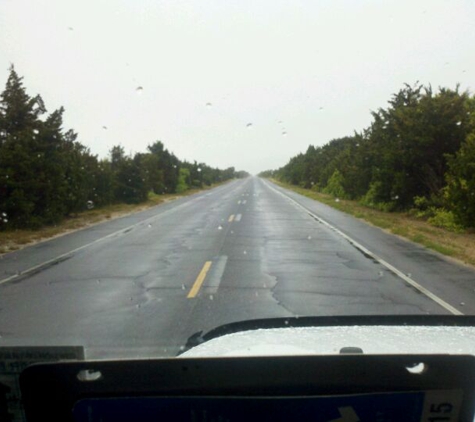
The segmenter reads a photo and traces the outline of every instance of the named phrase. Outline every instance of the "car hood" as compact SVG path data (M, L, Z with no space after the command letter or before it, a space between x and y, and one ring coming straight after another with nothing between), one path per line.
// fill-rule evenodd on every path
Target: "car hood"
M465 326L373 326L347 326L301 327L275 328L249 330L222 335L203 342L180 355L184 357L215 357L248 356L303 355L314 355L337 354L345 352L345 348L360 348L364 354L470 354L475 355L475 327Z

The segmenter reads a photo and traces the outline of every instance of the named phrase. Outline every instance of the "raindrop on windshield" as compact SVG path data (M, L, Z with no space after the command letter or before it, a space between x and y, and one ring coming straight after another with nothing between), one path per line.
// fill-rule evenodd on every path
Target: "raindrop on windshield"
M310 235L306 238L309 240L313 239L312 238Z
M460 121L459 121L455 124L458 126L459 126L463 123Z
M143 91L143 87L142 86L138 86L136 89L136 91L138 94L142 94Z
M186 289L184 284L181 285L182 290L185 290Z
M320 111L324 109L324 107L319 107L319 109Z
M148 224L148 228L151 228L152 226L152 224Z
M223 228L220 224L218 227L218 230L222 230Z
M94 208L94 204L93 201L89 200L86 205L87 209L89 209L90 210Z
M109 128L106 126L102 126L102 127L103 130L107 130Z
M460 302L461 307L462 306L465 306L465 302Z
M68 28L69 31L73 31L75 29L72 27L68 27Z
M206 105L206 107L210 108L211 106L212 108L212 103L211 102L207 102Z
M251 123L249 123L245 126L248 128L252 128L253 124Z
M287 132L285 131L283 131L282 134L282 136L287 136Z
M211 300L215 300L214 299L213 295L209 295L209 299Z
M198 168L197 171L200 172L203 170L200 168Z
M339 198L335 198L335 202L340 202L340 199Z
M33 133L35 134L39 134L39 130L37 129L33 129Z
M244 255L247 255L247 251L245 249L243 252Z

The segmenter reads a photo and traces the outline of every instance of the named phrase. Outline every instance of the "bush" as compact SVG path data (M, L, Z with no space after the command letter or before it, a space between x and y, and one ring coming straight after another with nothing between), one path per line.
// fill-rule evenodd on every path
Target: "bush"
M343 186L344 182L344 177L339 170L335 170L332 175L328 181L327 186L323 189L323 193L329 194L337 198L342 199L348 197Z
M389 212L393 211L396 207L396 202L378 202L379 195L382 185L380 181L371 183L369 188L366 194L360 199L359 203L362 205L382 211Z
M434 216L429 218L428 221L431 224L437 227L443 228L453 232L459 233L463 231L463 226L458 223L455 214L451 211L442 208L433 210Z

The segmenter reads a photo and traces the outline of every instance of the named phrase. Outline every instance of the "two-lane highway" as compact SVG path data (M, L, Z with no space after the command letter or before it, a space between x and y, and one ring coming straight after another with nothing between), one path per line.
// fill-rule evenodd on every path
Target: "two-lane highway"
M105 223L3 256L0 260L0 345L84 345L88 357L140 357L176 355L194 333L234 321L269 317L317 315L407 314L475 314L475 272L470 268L453 263L423 248L390 235L321 204L257 178L247 178L117 220Z

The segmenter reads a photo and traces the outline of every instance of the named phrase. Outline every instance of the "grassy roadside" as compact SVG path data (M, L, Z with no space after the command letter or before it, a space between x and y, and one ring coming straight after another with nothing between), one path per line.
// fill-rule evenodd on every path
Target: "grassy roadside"
M461 233L455 233L441 228L435 227L426 221L418 219L407 213L389 213L376 210L362 205L355 201L347 200L337 200L330 195L325 194L302 188L275 180L273 182L283 187L294 191L305 196L323 203L383 229L391 233L410 240L445 255L456 259L470 265L475 266L475 234L467 232Z
M56 237L105 221L121 217L144 210L148 208L205 190L208 190L220 185L220 183L198 189L192 189L179 194L169 194L161 195L149 194L149 198L146 202L138 204L115 204L100 208L84 211L66 219L54 226L46 226L37 230L30 230L22 229L3 232L0 232L0 255L17 250L21 249L32 244Z

